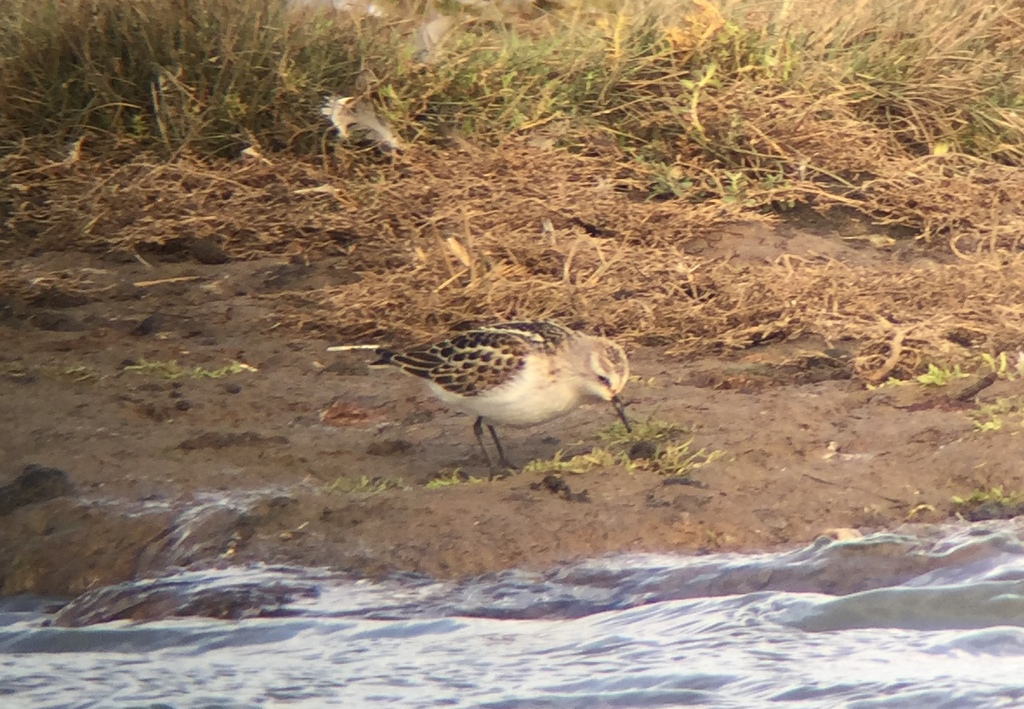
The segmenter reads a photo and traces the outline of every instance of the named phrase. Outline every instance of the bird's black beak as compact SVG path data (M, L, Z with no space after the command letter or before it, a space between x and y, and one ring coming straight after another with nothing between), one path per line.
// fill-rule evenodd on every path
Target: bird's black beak
M624 406L620 398L617 395L612 397L611 401L615 409L627 432L632 433L632 428L626 416Z

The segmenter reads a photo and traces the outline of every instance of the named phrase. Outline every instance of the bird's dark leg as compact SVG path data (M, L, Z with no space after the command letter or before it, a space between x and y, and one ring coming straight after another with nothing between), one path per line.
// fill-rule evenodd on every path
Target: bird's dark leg
M493 425L488 424L488 429L499 455L499 464L506 469L513 469L514 467L506 458L501 444Z
M491 470L491 478L492 480L495 471L495 467L485 447L482 435L483 433L483 421L482 417L477 417L473 425L473 431L481 450Z
M498 470L486 449L483 439L483 418L478 416L473 425L473 431L482 452L489 465L490 471L489 480L493 480ZM505 469L513 468L505 457L504 452L493 426L489 424L487 426L499 456L499 465Z

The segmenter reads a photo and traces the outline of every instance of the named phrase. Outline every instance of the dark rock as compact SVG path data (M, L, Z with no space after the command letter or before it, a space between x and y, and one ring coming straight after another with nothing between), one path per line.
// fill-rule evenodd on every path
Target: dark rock
M230 258L221 246L215 239L209 238L195 239L191 245L190 251L193 258L200 263L210 265L214 265L223 264L229 262Z
M232 394L237 394L241 392L243 388L239 385L234 383L228 383L224 388L227 393Z
M166 318L162 313L157 312L150 315L145 318L133 329L131 334L141 336L151 335L161 331L165 328Z
M628 452L628 457L632 460L645 459L649 460L657 457L657 446L651 441L642 440L633 443Z
M67 474L63 470L30 463L13 482L0 488L0 516L8 514L21 507L46 501L73 493L73 487Z
M175 404L175 409L182 412L188 411L192 408L192 404L189 400L185 399L179 399Z
M560 475L550 474L544 477L540 482L532 483L529 487L534 490L545 490L553 494L557 495L570 502L588 503L591 502L588 491L584 490L577 493L572 492L571 488Z

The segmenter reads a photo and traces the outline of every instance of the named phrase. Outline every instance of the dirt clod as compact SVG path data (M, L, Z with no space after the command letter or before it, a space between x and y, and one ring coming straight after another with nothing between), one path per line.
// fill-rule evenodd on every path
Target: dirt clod
M541 481L530 484L530 488L534 490L545 490L562 498L567 501L574 502L589 503L591 500L588 491L584 490L576 493L572 492L571 488L565 480L560 475L548 474Z
M160 313L153 313L145 318L132 330L132 334L143 336L151 335L161 331L166 327L166 317Z
M0 516L7 515L20 507L40 503L59 497L72 494L73 488L69 477L66 472L60 469L34 464L28 464L13 482L0 487Z
M200 238L193 241L191 245L190 250L192 257L201 264L214 265L229 263L230 257L219 243L213 238Z
M631 460L644 459L653 459L657 454L657 447L654 442L645 440L635 442L631 445L628 452L628 456Z

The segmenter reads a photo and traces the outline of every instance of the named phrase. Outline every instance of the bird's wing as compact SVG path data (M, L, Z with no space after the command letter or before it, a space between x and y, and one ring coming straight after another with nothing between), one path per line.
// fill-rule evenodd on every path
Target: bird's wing
M525 320L523 321L510 321L478 328L482 330L513 333L526 338L534 343L542 349L547 351L560 348L565 342L576 334L573 330L550 321L534 320Z
M429 380L447 391L464 396L475 396L504 383L514 376L524 365L526 356L538 346L520 332L483 328L479 328L454 335L448 339L402 352L380 350L380 358L372 364L387 364L396 366L409 374Z

